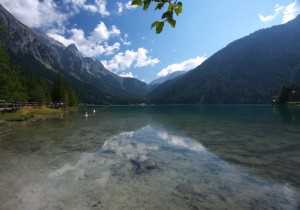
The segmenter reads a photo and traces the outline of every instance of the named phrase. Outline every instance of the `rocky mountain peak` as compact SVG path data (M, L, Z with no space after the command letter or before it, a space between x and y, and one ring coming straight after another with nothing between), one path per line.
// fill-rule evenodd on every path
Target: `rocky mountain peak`
M80 56L80 54L75 44L71 44L65 49L68 51L72 52L74 54L78 54L76 55Z
M126 96L138 96L145 95L148 89L147 84L136 79L133 83L124 86L128 78L122 78L106 69L100 61L92 58L83 58L75 44L72 44L67 47L56 41L37 29L31 29L20 22L7 11L4 7L0 5L0 43L13 57L17 57L21 65L30 64L30 69L34 72L41 74L45 73L39 70L45 68L53 71L45 72L48 74L52 74L58 71L61 71L67 79L75 85L81 84L82 87L93 86L97 95L101 98L108 96L111 98L116 94L116 100ZM83 90L78 87L79 92L83 92L87 90Z

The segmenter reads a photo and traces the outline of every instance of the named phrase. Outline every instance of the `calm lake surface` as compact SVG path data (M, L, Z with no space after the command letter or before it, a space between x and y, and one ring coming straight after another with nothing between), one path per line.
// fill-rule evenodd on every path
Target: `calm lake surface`
M109 107L82 107L78 113L68 115L63 118L2 126L6 134L0 137L0 209L26 209L30 210L41 209L113 209L241 209L300 209L300 108L288 108L265 106L211 106ZM89 115L87 119L84 115L87 111Z

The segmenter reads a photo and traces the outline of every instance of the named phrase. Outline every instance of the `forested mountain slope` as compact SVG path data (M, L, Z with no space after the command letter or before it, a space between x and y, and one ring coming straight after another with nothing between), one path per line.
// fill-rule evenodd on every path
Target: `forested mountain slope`
M297 18L287 23L266 29L260 30L233 42L213 55L203 63L195 69L187 73L178 79L168 81L158 87L148 94L154 104L185 104L208 103L271 103L272 98L280 89L285 84L300 83L300 15Z
M71 45L67 47L39 32L34 31L21 23L12 16L5 8L0 5L0 45L8 54L10 58L14 60L14 63L22 68L21 75L28 74L37 76L48 81L48 83L52 83L57 72L61 72L67 84L74 88L79 98L80 102L88 103L107 104L122 104L139 103L144 101L144 97L148 90L147 84L134 78L123 78L114 74L105 68L100 61L81 56L75 45Z

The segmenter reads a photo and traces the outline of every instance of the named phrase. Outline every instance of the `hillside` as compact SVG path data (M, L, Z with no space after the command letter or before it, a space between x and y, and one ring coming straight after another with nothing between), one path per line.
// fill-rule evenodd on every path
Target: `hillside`
M161 77L159 78L154 80L148 84L149 88L149 91L152 91L160 85L169 80L175 79L176 78L186 73L186 71L178 71L174 72L163 77Z
M160 104L186 104L209 103L239 103L244 104L271 103L272 98L280 89L284 84L299 83L300 79L300 15L297 18L287 23L266 29L260 30L233 42L213 55L201 65L176 80L170 80L161 85L148 94L153 103Z
M144 101L144 97L148 90L147 84L136 79L130 78L123 78L114 74L105 68L100 61L90 58L81 56L75 45L71 45L67 47L56 41L48 37L44 34L40 32L34 31L21 23L17 20L0 5L0 45L3 49L21 70L21 75L33 75L44 79L51 85L57 72L61 72L67 84L74 88L79 98L79 102L86 103L109 104L122 104L139 103Z

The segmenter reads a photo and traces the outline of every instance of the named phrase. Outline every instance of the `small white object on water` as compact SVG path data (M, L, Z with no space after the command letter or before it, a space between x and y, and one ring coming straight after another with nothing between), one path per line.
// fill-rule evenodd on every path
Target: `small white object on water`
M87 120L88 115L86 111L85 116Z
M95 115L96 110L94 108L93 112Z

